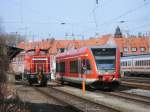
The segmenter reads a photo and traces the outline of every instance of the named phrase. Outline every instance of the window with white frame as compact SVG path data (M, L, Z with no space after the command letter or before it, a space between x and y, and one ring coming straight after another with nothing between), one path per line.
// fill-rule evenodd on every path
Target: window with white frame
M128 52L128 48L126 47L125 46L123 50L125 51L123 52Z
M131 48L131 50L132 52L136 52L138 50L136 49L138 48L135 47Z
M140 50L142 52L146 51L145 50L145 47L141 47Z

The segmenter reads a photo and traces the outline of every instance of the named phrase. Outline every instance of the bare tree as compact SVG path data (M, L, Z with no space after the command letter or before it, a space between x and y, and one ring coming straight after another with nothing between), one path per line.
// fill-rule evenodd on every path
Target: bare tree
M21 36L9 34L9 35L4 34L2 28L0 24L0 112L30 112L28 111L27 111L26 105L23 105L26 103L24 103L17 97L17 93L16 92L12 92L8 89L7 76L7 72L9 68L9 61L10 63L9 57L7 53L8 53L8 46L14 46L23 40L25 40L21 38Z
M6 83L7 79L6 71L8 70L9 66L9 62L7 54L7 48L5 44L5 39L1 34L0 37L0 95L3 99L5 93L4 92L4 88L6 87L4 87Z
M5 41L6 45L12 46L16 46L19 44L17 43L24 42L26 40L25 37L22 36L16 33L14 34L4 34L3 37L5 37Z

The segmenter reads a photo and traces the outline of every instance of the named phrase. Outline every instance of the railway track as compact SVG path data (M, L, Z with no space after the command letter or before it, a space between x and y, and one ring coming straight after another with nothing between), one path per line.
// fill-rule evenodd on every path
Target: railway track
M126 99L132 101L139 102L143 104L144 104L148 105L146 104L150 105L150 97L143 96L130 93L122 92L116 91L118 92L112 92L106 93L105 91L105 94L111 95L116 97Z
M100 90L96 90L92 92L96 93L100 93L107 94L107 95L116 97L121 98L132 101L139 102L143 104L145 104L148 105L146 104L150 105L150 97L139 95L131 93L128 93L124 91L120 90L113 91L109 92L111 91L108 92ZM77 86L74 88L79 88ZM81 89L80 87L79 89Z
M128 82L132 82L143 83L150 84L150 78L144 77L126 77L122 80Z
M90 100L82 98L78 96L76 96L72 94L70 94L64 91L59 90L54 87L43 87L33 86L32 88L44 95L50 98L52 98L63 104L68 105L67 108L71 109L74 112L102 112L100 111L105 112L121 112L117 110L98 103L90 101ZM22 82L20 83L19 82L16 84L22 85L26 85L24 86L28 87L27 83Z
M33 86L34 89L42 94L47 95L45 96L53 98L66 105L68 105L69 108L76 112L100 112L98 111L107 112L124 112L132 110L134 112L143 112L141 111L148 112L146 111L141 109L149 108L150 110L149 104L150 106L150 97L147 97L133 94L120 91L119 90L112 92L96 91L85 94L88 96L82 96L82 94L81 94L78 96L75 91L73 91L67 88L78 89L78 94L81 89L76 87L71 87L67 85L64 86L56 86L41 87L37 87ZM124 103L119 103L119 105L117 105L117 100L119 100L122 102L127 102L127 104L132 105L130 106L132 107L126 107ZM93 98L89 96L91 94L96 94L96 100L94 101L95 98ZM134 106L139 107L141 108L138 109L132 109ZM110 101L110 102L105 102L108 98ZM102 95L100 94L104 95L103 98L102 96L99 96L99 94ZM111 104L111 102L114 103L115 104ZM104 101L101 102L101 99L102 100ZM110 99L112 99L112 102L111 100ZM133 107L132 106L133 105Z
M22 96L23 92L25 95L23 95L23 100L28 107L31 111L29 112L35 112L33 111L40 112L49 112L47 111L56 112L82 112L82 111L67 103L62 100L58 99L60 98L55 97L52 95L44 92L40 89L39 89L38 85L34 86L28 86L28 84L23 82L16 82L18 83L13 83L20 87L16 87L16 91L18 91L18 95L22 100ZM39 98L35 98L35 96L37 97Z
M99 103L97 104L107 105L107 106L115 109L122 112L130 111L135 112L149 112L150 106L149 107L150 103L150 99L149 101L150 98L137 95L129 94L128 93L110 92L109 93L102 91L104 92L91 92L87 91L86 97L83 97L85 99L92 100L94 102ZM64 88L60 90L63 91L71 93L69 94L77 95L74 90L71 92L68 91L71 90L67 88L73 88L71 87L65 87L67 86L63 87ZM95 97L91 97L92 95L93 93ZM78 92L82 90L78 88L79 91ZM83 95L79 95L81 98L82 96ZM59 87L58 89L60 89ZM74 87L73 89L75 89ZM149 99L146 99L147 98Z
M133 88L137 88L141 89L150 90L150 84L144 83L131 82L127 81L122 81L121 85L123 86L127 86Z
M49 94L49 91L45 90L45 88L35 87L33 87L35 90L43 94L48 97L52 98L61 103L67 106L67 109L68 107L70 111L71 110L74 112L83 112L81 110L70 104L66 102L64 101L66 100L63 100L57 97L56 94L56 93L52 94L52 90L51 89ZM57 94L58 94L59 93L57 93Z
M72 94L70 94L66 92L59 90L55 88L50 88L50 86L47 90L47 88L35 88L35 89L48 96L51 96L57 98L59 100L63 101L63 102L68 104L69 105L70 105L75 108L76 108L80 111L85 112L101 112L99 111L106 112L118 112L120 111L106 106L104 105L99 104L95 102L93 102L89 100L76 96Z
M113 91L109 92L111 91L107 92L102 90L97 90L93 92L101 93L114 96L117 97L126 99L132 101L139 102L145 104L149 104L150 106L150 97L142 95L134 94L135 93L130 93L125 90L127 90L136 89L132 86L135 86L133 82L133 85L129 86L125 85L126 86L120 86L122 87L118 88L118 90ZM146 86L144 85L140 85L140 84L137 86L135 87L139 87L139 85L143 88L147 89L146 90L150 88L149 86L144 87ZM81 89L81 87L75 86L75 88L77 88ZM73 85L72 86L73 88Z

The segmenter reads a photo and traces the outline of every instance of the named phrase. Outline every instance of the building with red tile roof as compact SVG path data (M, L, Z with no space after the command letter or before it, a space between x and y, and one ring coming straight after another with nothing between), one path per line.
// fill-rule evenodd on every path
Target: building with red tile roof
M23 49L28 50L35 48L37 46L42 49L47 49L49 50L49 54L54 54L55 56L59 50L59 49L63 48L64 49L68 49L73 47L75 48L79 48L85 46L99 45L103 45L107 43L109 40L114 41L114 42L120 49L122 53L126 55L129 54L138 54L147 53L149 52L150 44L150 39L147 37L129 37L116 38L112 35L105 35L98 38L92 38L85 40L61 40L49 39L41 41L35 42L31 42L25 43L21 42L18 46Z

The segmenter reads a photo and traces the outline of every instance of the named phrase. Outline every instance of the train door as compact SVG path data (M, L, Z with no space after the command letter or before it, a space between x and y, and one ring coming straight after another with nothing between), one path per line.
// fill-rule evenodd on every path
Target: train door
M79 68L80 72L79 71L80 75L80 78L83 78L81 79L85 78L85 81L87 77L88 79L89 75L90 73L91 75L91 67L89 59L86 57L80 60L80 70Z
M81 73L84 74L90 74L91 73L91 69L90 60L86 58L84 59L82 59L81 62Z
M48 63L48 59L47 58L41 59L43 58L33 58L33 63L32 61L33 67L33 72L35 73L39 73L37 72L42 71L44 73L48 73L49 72Z
M44 63L35 63L36 67L36 72L38 73L40 71L45 72L45 67Z

